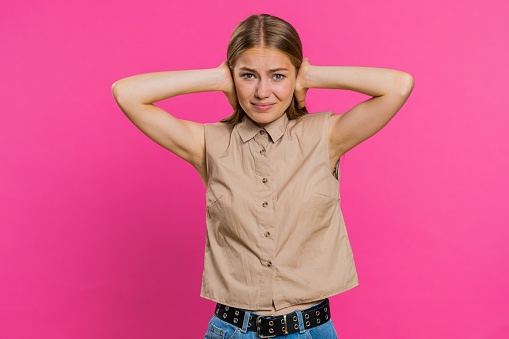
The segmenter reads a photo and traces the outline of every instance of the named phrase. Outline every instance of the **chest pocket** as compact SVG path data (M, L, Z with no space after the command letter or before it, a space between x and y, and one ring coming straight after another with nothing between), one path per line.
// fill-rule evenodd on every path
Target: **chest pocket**
M214 233L217 242L220 246L224 246L227 242L230 246L234 243L244 242L244 240L246 233L245 225L249 225L249 222L244 222L248 216L242 215L239 211L233 204L230 196L226 194L222 194L216 199L208 202L207 211L207 221L209 229ZM244 221L240 219L244 217Z
M226 238L231 237L231 224L230 217L224 206L224 202L225 196L221 195L214 200L212 200L207 202L206 214L207 216L207 223L209 230L213 232L217 242L220 246L224 246L226 242Z
M219 220L222 215L222 210L220 202L223 196L222 195L212 200L207 200L206 213L207 220L212 221L219 221Z
M305 208L302 209L302 214L299 219L302 224L302 226L306 228L310 235L315 235L322 230L326 229L331 225L337 209L340 203L340 197L336 197L325 194L321 192L314 192L306 203Z

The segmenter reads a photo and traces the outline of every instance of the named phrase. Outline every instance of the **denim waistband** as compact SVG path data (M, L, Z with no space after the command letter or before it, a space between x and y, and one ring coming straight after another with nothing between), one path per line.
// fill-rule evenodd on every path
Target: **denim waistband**
M312 305L304 309L299 309L302 311L304 311L314 307L318 305L323 302L323 301L328 298L324 298L326 299L323 299ZM264 316L255 312L251 311L250 313L254 315L262 316ZM288 312L291 313L296 311L291 311L293 312Z

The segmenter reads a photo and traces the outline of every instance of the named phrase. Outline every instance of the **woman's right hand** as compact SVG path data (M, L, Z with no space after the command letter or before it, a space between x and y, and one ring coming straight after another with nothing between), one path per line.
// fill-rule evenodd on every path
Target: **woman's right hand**
M228 101L234 110L237 108L238 101L235 88L234 81L232 77L230 69L226 60L221 65L216 68L222 71L222 75L220 81L220 89L226 96Z

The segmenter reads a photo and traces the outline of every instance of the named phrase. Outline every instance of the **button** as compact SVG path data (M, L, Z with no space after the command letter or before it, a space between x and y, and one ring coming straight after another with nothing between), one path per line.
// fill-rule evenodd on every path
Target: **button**
M266 154L265 153L265 149L263 149L258 152L262 155Z
M271 267L272 266L272 262L270 261L266 263L267 268L268 267Z
M263 183L267 183L268 179L267 181L267 178L263 178L262 181Z
M269 233L268 231L264 233L265 238L266 237L269 237L270 235L270 231Z
M262 205L263 207L267 207L268 205L268 203L267 202L263 202Z
M262 129L261 131L260 129L260 133L262 136L265 132L266 131Z

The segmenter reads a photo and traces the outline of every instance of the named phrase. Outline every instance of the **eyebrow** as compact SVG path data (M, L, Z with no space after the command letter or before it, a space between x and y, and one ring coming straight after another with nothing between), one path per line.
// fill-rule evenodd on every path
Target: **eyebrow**
M273 69L269 70L269 73L281 71L288 71L288 69L284 68L275 68L277 69ZM247 67L241 67L240 70L244 70L249 71L255 73L257 73L257 71L253 69L251 69Z

